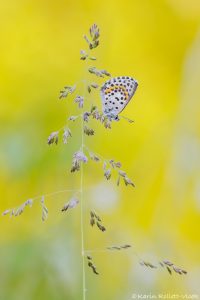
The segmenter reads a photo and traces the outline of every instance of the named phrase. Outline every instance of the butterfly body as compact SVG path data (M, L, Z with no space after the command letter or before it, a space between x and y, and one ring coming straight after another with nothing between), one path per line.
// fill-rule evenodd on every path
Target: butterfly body
M121 77L116 77L112 78L104 83L104 84L101 88L101 95L103 107L103 113L111 120L119 120L118 114L124 109L131 99L135 92L137 88L138 84L136 80L131 77L125 76L119 76Z

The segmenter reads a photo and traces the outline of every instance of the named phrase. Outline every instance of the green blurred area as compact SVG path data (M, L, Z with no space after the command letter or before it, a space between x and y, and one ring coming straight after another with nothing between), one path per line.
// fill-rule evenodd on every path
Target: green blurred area
M72 124L73 138L68 145L48 146L46 141L49 134L63 126L67 117L76 113L72 98L58 102L58 95L63 86L72 84L82 78L84 62L79 60L79 50L87 48L83 36L95 21L101 30L100 47L94 52L98 59L94 64L99 68L105 68L114 76L129 75L139 80L139 90L122 114L135 120L133 124L122 121L114 123L110 132L94 124L96 135L85 140L91 149L105 156L121 161L124 169L135 182L136 188L116 186L114 177L109 183L103 179L102 166L89 163L84 169L85 198L85 249L102 249L110 245L128 243L133 245L142 258L156 262L160 259L168 259L189 271L186 277L171 276L162 270L149 270L141 267L133 251L114 253L105 252L92 255L101 275L96 277L86 268L87 299L112 300L131 299L133 293L177 293L200 294L199 280L200 276L200 237L199 233L200 219L200 101L200 33L200 2L196 0L187 1L183 0L71 1L41 1L9 0L0 2L0 125L1 131L0 166L1 211L18 205L31 197L69 188L76 189L80 181L79 174L70 174L71 156L80 146L80 125ZM80 243L80 206L66 214L60 214L60 209L72 194L63 193L47 198L46 203L49 209L48 222L42 223L39 202L18 218L0 217L1 234L0 239L0 300L49 299L82 299ZM103 234L89 226L89 211L93 207L102 217L108 230ZM89 97L101 109L100 96L95 92Z

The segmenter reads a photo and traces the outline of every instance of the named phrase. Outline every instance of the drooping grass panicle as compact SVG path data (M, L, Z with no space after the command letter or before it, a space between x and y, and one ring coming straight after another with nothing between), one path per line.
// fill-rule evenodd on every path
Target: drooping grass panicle
M69 210L76 208L80 202L80 213L81 251L83 265L83 271L82 275L83 281L83 299L85 300L86 291L85 260L86 258L88 266L96 276L99 274L91 256L85 254L96 250L86 251L84 246L85 242L84 228L83 204L83 188L84 180L83 165L88 163L88 160L101 164L103 169L102 176L111 182L116 176L117 187L122 182L127 186L135 187L134 182L130 179L125 171L121 169L123 164L119 161L114 159L106 159L101 155L90 150L85 144L84 139L84 135L88 135L88 139L94 136L98 135L98 130L91 128L89 120L94 120L103 125L105 129L110 129L113 121L99 109L96 102L89 107L88 100L94 96L92 104L95 98L95 93L99 91L99 84L94 81L95 75L97 82L104 80L112 75L105 68L98 68L95 66L97 58L94 54L95 49L100 45L100 31L98 25L94 24L89 28L89 33L83 36L89 49L80 51L80 57L81 63L85 64L85 69L86 77L91 76L91 81L84 77L81 81L84 91L80 92L77 83L71 85L67 85L60 91L59 100L67 99L66 101L73 99L72 103L79 112L77 115L72 115L68 117L67 122L60 130L54 131L50 134L47 140L48 145L56 145L60 144L60 139L66 145L72 137L72 132L68 125L68 122L80 127L81 131L81 146L79 150L72 154L72 159L71 174L80 170L80 188L75 191L79 193L79 198L76 193L64 203L61 208L61 212L67 215ZM8 209L4 211L2 215L19 216L23 213L27 206L31 207L35 198L39 199L42 211L42 221L47 220L49 212L45 202L48 194L27 200L18 207L13 209ZM146 268L153 269L160 267L167 270L171 274L175 273L180 275L188 273L183 269L178 267L169 261L165 260L159 262L157 265L145 260L139 259L140 265ZM104 225L100 216L94 210L90 210L90 216L88 220L92 228L105 232L107 229ZM124 251L133 247L129 244L107 246L103 251ZM126 117L119 117L119 119L124 118L130 123L134 122ZM49 195L57 194L64 191L58 191ZM136 252L137 257L140 258Z
M187 273L187 271L181 268L174 265L174 263L173 263L168 260L159 261L157 265L153 264L148 261L144 260L140 260L140 265L148 268L155 269L160 267L166 269L169 274L172 275L174 273L178 274L179 275L186 275Z
M26 207L30 207L31 208L36 200L39 200L40 204L42 207L42 212L44 208L44 212L42 213L46 214L46 218L48 214L48 210L46 206L45 208L44 200L48 197L53 197L59 194L66 193L72 193L78 194L80 191L77 189L65 189L63 190L59 190L55 192L50 193L43 195L37 196L30 199L28 199L20 205L20 206L9 209L6 209L2 214L2 216L6 216L15 217L22 215L22 214L25 210Z
M115 171L117 171L118 176L117 179L117 185L121 184L120 183L120 179L122 178L126 186L131 185L129 186L135 187L135 185L132 180L128 177L125 171L121 170L122 165L120 161L116 161L113 159L106 159L101 156L103 155L97 154L95 153L88 148L89 147L84 146L86 150L87 150L89 154L89 158L94 161L97 162L101 161L103 165L104 177L108 180L110 180L112 175L112 170Z

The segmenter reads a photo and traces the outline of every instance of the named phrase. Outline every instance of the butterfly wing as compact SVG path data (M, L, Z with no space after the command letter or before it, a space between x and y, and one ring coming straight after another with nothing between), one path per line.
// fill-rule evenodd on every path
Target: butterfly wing
M130 77L126 76L127 77L123 76L119 77L116 77L109 80L105 82L101 89L101 94L103 109L104 114L108 116L116 116L124 109L131 99L134 94L136 90L138 85L137 81Z

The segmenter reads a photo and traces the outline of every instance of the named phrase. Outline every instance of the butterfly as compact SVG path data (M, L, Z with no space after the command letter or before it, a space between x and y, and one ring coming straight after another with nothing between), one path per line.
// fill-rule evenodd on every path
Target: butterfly
M116 77L112 78L104 83L104 84L101 88L100 92L102 100L103 110L104 115L105 115L111 120L119 120L119 118L118 114L122 112L133 96L137 88L138 84L136 80L131 77L127 76L119 76L121 77Z

